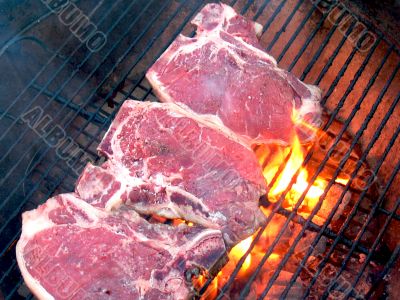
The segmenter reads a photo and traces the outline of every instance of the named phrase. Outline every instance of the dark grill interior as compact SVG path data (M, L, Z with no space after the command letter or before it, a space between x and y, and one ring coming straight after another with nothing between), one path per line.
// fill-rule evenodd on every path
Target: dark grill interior
M290 211L282 206L290 185L275 204L261 198L262 204L271 210L267 224L258 232L250 248L240 260L217 294L218 299L242 297L286 297L296 290L296 282L301 278L303 285L299 298L329 298L383 297L391 291L387 273L395 281L394 265L399 255L399 161L400 143L398 139L400 115L399 102L399 48L390 36L374 27L366 17L352 13L345 5L327 1L294 0L238 1L227 2L242 14L263 25L262 46L275 57L281 67L290 71L306 82L319 85L323 91L323 103L326 109L324 120L324 148L310 147L303 164L310 172L309 187L322 174L327 180L325 191L307 218L299 214L307 189ZM20 234L22 212L33 208L55 194L73 191L75 181L86 162L100 160L96 148L123 101L129 98L142 100L157 101L148 83L144 78L145 72L179 34L194 35L189 21L207 1L181 0L161 1L104 0L74 2L107 37L107 42L98 52L91 52L41 1L28 1L24 4L14 1L8 2L1 32L0 64L1 68L0 149L1 192L0 209L0 291L6 299L33 298L24 285L15 260L15 245ZM241 284L236 279L247 256L278 217L282 219L280 231L266 247L260 262ZM337 201L322 223L315 222L322 204L338 177L347 175L349 182L341 186ZM281 254L281 259L272 269L267 279L260 279L270 256L281 248L289 229L293 231ZM37 106L47 119L39 128L32 129L24 116ZM57 126L65 131L64 143L57 146L48 131ZM347 192L351 192L351 200L338 221L332 220ZM361 23L375 39L352 39L359 34ZM328 266L334 266L329 284L322 284L320 279ZM311 264L310 258L322 240L325 248ZM203 295L213 279L208 279L198 294ZM349 287L343 288L340 280L344 275ZM305 239L308 244L302 248L300 259L298 249ZM280 283L283 272L290 276Z

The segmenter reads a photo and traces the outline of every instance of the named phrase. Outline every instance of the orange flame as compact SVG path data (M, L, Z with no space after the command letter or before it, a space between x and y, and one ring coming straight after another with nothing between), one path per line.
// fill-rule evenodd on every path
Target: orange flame
M304 159L304 149L296 135L290 147L282 147L275 145L265 145L259 146L256 150L256 154L260 162L263 166L263 174L267 182L272 182L279 170L280 172L269 192L268 197L269 201L274 202L278 201L280 196L287 188L298 170L299 172L294 183L286 195L282 206L287 209L292 209L296 204L309 185L309 175L307 169L302 166ZM238 274L237 279L246 279L260 262L271 240L273 240L280 231L282 225L273 217L266 230L263 231L259 240L245 259ZM218 288L224 285L235 268L238 262L249 249L253 240L256 234L242 241L230 250L229 257L229 261L213 280L202 300L214 299L217 294ZM298 213L308 218L310 212L318 202L326 187L326 181L318 177L311 186L306 194L302 202ZM265 266L273 265L281 260L280 254L274 252L270 256ZM260 207L266 216L270 215L271 208ZM339 178L335 181L345 185L349 180L342 178ZM283 167L282 164L290 152L287 163ZM204 283L205 279L201 277L198 282Z
M308 171L303 167L301 167L304 160L304 155L303 148L297 136L294 136L291 148L279 149L278 153L271 159L263 170L263 174L268 183L272 181L286 157L291 152L289 159L270 190L268 195L271 202L276 202L281 194L286 190L296 172L300 167L300 171L296 179L290 190L286 195L283 207L289 209L296 205L301 196L308 186ZM308 191L302 205L306 205L310 210L317 204L319 197L323 194L326 184L324 180L317 178Z
M234 247L231 250L229 254L229 259L232 260L239 261L240 259L250 247L252 240L253 242L253 237L246 238L248 239L243 240ZM251 263L251 252L246 258L242 265L241 270L241 272L245 272L249 267Z
M270 190L269 193L270 196L276 196L285 191L285 190L289 184L291 179L302 164L304 159L302 150L301 145L299 140L296 135L292 144L292 152L290 157L282 172L281 173ZM268 167L268 166L264 169L263 174L267 181L270 182L272 181L279 167L282 162L283 155L277 155L274 162L273 160L270 164L275 165L272 167Z

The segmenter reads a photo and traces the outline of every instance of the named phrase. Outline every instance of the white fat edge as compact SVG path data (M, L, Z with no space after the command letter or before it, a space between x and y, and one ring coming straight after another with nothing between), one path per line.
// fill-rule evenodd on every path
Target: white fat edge
M16 256L18 265L25 282L28 287L33 293L37 297L40 299L52 300L54 297L31 275L28 270L23 256L25 247L30 240L38 233L47 229L58 226L64 226L55 224L49 219L48 214L53 210L61 206L56 198L51 198L42 206L36 209L23 213L22 218L22 232L21 237L16 246ZM85 213L87 207L93 208L92 206L81 200L77 201L76 197L72 194L64 194L63 197L68 197L68 199L78 206L81 204L85 203ZM43 210L40 209L44 206ZM90 212L89 214L93 216Z
M265 59L269 62L275 67L277 67L277 62L275 58L266 52L246 42L242 39L241 38L236 36L230 35L233 38L238 42L244 47L248 49L251 52L255 53L260 57ZM221 39L221 41L227 45L231 45L231 47L238 48L236 45L229 43L226 41Z
M221 13L221 20L219 23L220 26L217 27L213 30L218 29L216 30L220 29L225 20L228 22L233 18L237 17L235 16L240 16L244 18L244 16L239 15L232 7L223 3L220 3L220 5L223 9L223 13ZM254 28L256 36L260 37L262 33L263 26L260 23L248 20L254 24ZM195 20L199 22L200 23L202 23L202 19L203 15L200 11L200 13L196 15ZM207 5L202 9L206 9L208 5Z
M254 24L254 28L256 35L258 38L261 37L263 28L263 24L262 26L261 24L257 22L253 22Z
M229 139L240 144L251 151L249 140L244 137L236 133L224 125L220 118L218 116L211 114L199 114L195 112L188 106L180 102L175 104L169 96L168 97L171 101L167 101L169 106L170 106L170 110L167 110L168 114L173 117L188 117L194 120L198 123L206 127L213 129L222 134Z
M306 101L310 101L319 103L322 97L322 92L320 88L318 86L304 83L302 82L310 91L311 95L309 98L305 98Z
M220 212L218 211L216 212L210 212L209 214L213 222L215 222L223 220L225 222L227 221L227 217Z
M220 5L223 7L224 11L224 13L222 15L227 17L229 20L237 16L238 14L236 12L231 6L221 3Z
M159 102L143 101L135 99L131 99L129 98L123 103L127 103L125 105L133 109L140 108L144 110L148 110L153 108L154 107L158 107L162 106L162 103ZM130 114L131 116L138 114L137 110L134 110L130 112Z
M225 21L229 22L230 20L238 15L234 9L230 6L220 3L221 4L217 4L223 8L223 12L219 13L219 18L218 25L210 31L206 32L209 33L213 31L220 30L225 22L223 21ZM203 19L204 15L203 10L207 15L207 9L208 11L212 11L214 10L208 7L214 4L207 4L194 18L190 23L196 26L200 26L203 22Z
M194 247L200 242L203 240L205 240L211 235L219 236L221 239L223 247L224 246L225 246L223 241L222 239L222 235L221 231L217 229L207 228L206 228L196 235L194 238L189 240L189 241L185 246L185 248L189 248L189 249Z
M75 205L84 211L86 215L90 218L90 223L92 223L97 224L101 218L103 218L107 217L107 213L100 210L100 209L96 208L87 202L76 197L72 194L67 194L70 201L74 203L74 205ZM80 218L78 218L76 223L75 224L80 227L89 228L96 227L98 226L88 225L88 221L85 219L80 220ZM66 206L67 210L70 207ZM74 214L73 211L72 214Z
M56 224L51 221L48 216L49 212L50 212L59 207L58 199L54 198L50 198L44 205L45 206L44 210L40 210L42 206L36 209L23 213L22 218L23 229L22 231L21 240L24 241L23 247L30 240L38 233L50 228L54 227L65 226L64 224ZM63 197L74 203L74 205L83 210L89 218L91 223L97 223L101 217L105 217L108 215L106 213L94 207L88 203L78 198L73 194L71 193L67 194L62 194L57 197ZM88 225L88 220L81 220L72 212L75 218L77 226L86 228L95 227L91 225ZM66 210L70 210L69 209L68 205L65 205ZM61 199L62 202L67 200Z
M265 145L272 144L276 144L280 146L288 146L288 143L283 141L284 140L276 139L265 139L261 134L257 134L259 135L251 140L254 142L254 145L258 145L267 144Z
M240 16L244 18L244 16L240 15L230 6L223 3L219 4L224 8L224 11L223 15L227 17L228 21L233 18L234 18L239 15ZM260 36L262 32L263 27L260 23L249 20L251 22L254 24L254 29L257 36Z
M212 47L211 56L209 59L217 59L217 55L220 50L224 50L228 52L235 60L239 66L243 69L246 62L237 53L231 50L237 48L237 47L221 38L219 30L214 30L203 34L191 39L193 43L188 43L180 45L178 49L172 53L169 53L165 56L161 58L164 65L168 65L172 62L178 57L182 55L188 55L208 44ZM247 44L241 38L230 35L238 41L243 44ZM251 48L258 49L253 47Z
M308 84L305 83L296 77L299 83L303 85L310 93L310 97L301 97L301 100L305 102L309 102L313 103L317 106L320 107L319 103L321 99L322 95L322 93L319 87L314 85ZM276 66L275 70L280 77L286 81L287 81L287 76L286 71ZM295 107L294 99L292 100L293 104L293 107Z
M43 300L54 300L55 298L41 285L39 281L34 278L29 272L26 266L26 264L23 255L24 248L26 244L26 242L21 244L21 240L17 243L16 248L16 257L19 268L22 275L25 283L29 289L38 299Z
M158 173L154 175L156 176L151 176L150 179L153 182L158 186L163 187L169 186L173 180L178 179L183 179L181 174L177 173L172 173L171 176L165 176L165 175L161 173Z
M51 227L57 226L48 218L48 212L55 209L60 206L55 198L51 198L44 204L33 210L22 213L22 232L20 242L21 240L26 241L24 245L38 233L46 229L53 228Z
M312 112L318 114L320 117L322 113L322 108L320 104L321 96L321 91L317 86L306 84L302 82L308 89L310 92L310 97L304 98L302 98L302 104L300 108L296 110L297 116L294 117L296 117L301 120L302 120L307 113ZM318 123L320 124L313 124L316 126L320 126L321 119Z
M167 92L165 91L165 87L163 83L159 80L159 77L157 73L151 69L146 73L146 77L150 84L153 88L158 98L164 102L173 102L171 98Z
M170 185L166 186L165 185L168 197L170 197L170 196L172 192L177 193L189 199L193 202L200 205L205 211L209 212L209 208L204 205L203 200L184 190L178 187L174 186L168 186Z
M110 211L116 209L122 205L122 195L131 188L140 186L146 183L142 178L131 176L129 169L123 166L118 164L113 160L109 161L113 164L113 170L118 170L115 172L113 172L113 175L116 179L116 181L120 182L121 186L117 192L107 202L105 208L106 211Z
M112 127L116 128L114 133L111 137L110 142L113 153L112 157L113 157L115 161L119 158L121 159L123 156L123 152L120 146L120 141L119 143L118 135L120 135L122 131L124 126L129 122L130 122L130 117L136 114L136 110L132 110L134 111L129 112L129 116L119 121L118 127L114 127L113 124L110 126L105 136L109 135L108 134ZM126 106L130 108L142 107L146 107L150 105L146 102L142 102L129 99L129 100L124 102L123 106L119 109L121 109Z
M16 246L16 257L19 268L26 284L36 297L40 299L54 299L54 297L41 285L39 281L34 278L29 272L26 266L26 263L23 255L24 253L24 249L27 244L33 237L37 233L43 230L54 227L56 225L48 218L48 214L46 214L47 209L51 210L58 207L59 205L56 200L53 198L47 201L45 205L47 205L43 211L39 211L40 207L36 209L26 212L22 213L22 233L20 238Z
M110 140L111 146L113 153L112 157L116 160L119 158L121 159L123 155L123 152L120 146L120 142L118 138L118 137L121 133L123 129L124 125L130 121L130 117L127 117L120 121L117 128L115 128L115 131ZM111 124L110 129L112 126Z
M113 174L116 179L116 181L120 182L121 186L118 191L118 192L113 195L107 202L105 207L106 211L110 211L114 210L118 208L122 205L122 196L125 192L134 187L139 187L146 183L142 178L131 176L129 169L123 166L116 163L113 159L112 162L114 166L113 170L117 169L117 172L113 172ZM146 165L148 164L143 164Z
M311 111L320 115L322 114L322 108L320 102L322 95L320 88L314 85L304 83L304 82L298 79L298 82L304 86L310 93L310 97L301 97L302 104L299 109L296 109L296 115L292 115L292 119L294 116L299 122L303 119L305 115ZM274 69L279 76L287 82L287 76L286 71L282 69L275 65ZM253 140L260 141L264 143L276 143L286 145L282 141L276 140L270 140L266 141L262 139L259 134L259 136ZM292 105L294 109L296 105L294 99L291 99ZM320 121L319 124L313 124L316 126L320 126Z
M217 229L220 227L216 223L216 221L220 221L222 219L216 219L212 218L212 220L200 216L196 213L191 213L189 219L188 216L189 216L186 209L183 208L176 204L171 201L169 201L167 208L175 213L175 218L181 218L187 221L202 225L208 228L213 228ZM205 206L202 200L198 198L186 191L177 187L173 186L166 187L167 196L170 197L171 193L173 192L181 194L181 195L190 199L195 203L200 205L204 211L208 212L211 216L213 213L209 211L208 207ZM168 218L172 218L167 216L170 213L166 213L164 216ZM189 204L189 210L192 211L193 209ZM215 213L213 217L216 217Z

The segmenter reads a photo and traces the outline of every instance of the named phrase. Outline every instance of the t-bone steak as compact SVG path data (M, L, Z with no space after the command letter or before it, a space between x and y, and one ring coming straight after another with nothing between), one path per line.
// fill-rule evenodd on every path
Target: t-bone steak
M266 185L261 168L252 150L231 139L223 133L207 126L194 114L187 112L173 103L159 103L130 101L124 103L97 150L108 159L102 166L87 165L77 183L76 190L80 197L95 206L110 210L126 203L141 214L153 214L172 219L181 218L207 227L221 230L227 244L231 245L253 234L266 218L258 207L259 199L266 191Z
M160 100L164 102L172 102L200 114L211 123L237 134L248 144L276 143L287 144L292 142L293 134L297 133L301 141L309 141L315 134L309 125L316 127L321 123L320 90L315 86L305 84L290 73L278 67L274 58L262 50L257 37L261 30L261 25L248 20L234 11L230 6L215 3L206 5L191 22L197 27L196 35L192 38L181 35L177 38L148 71L146 76Z
M191 276L204 270L208 270L217 264L220 258L225 256L226 251L221 233L217 230L189 226L182 224L176 227L160 224L150 224L134 211L121 209L115 212L109 212L94 207L72 194L62 194L50 199L36 209L23 214L22 234L17 246L17 260L26 284L39 299L189 299L191 292Z

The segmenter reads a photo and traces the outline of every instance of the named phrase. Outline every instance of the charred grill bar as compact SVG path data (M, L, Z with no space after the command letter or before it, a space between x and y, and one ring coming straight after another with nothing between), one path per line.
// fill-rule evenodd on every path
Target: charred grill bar
M398 45L364 18L329 1L288 0L276 1L238 1L227 3L243 14L263 24L262 45L277 58L278 63L307 82L324 86L323 102L329 110L321 131L328 133L330 143L328 149L310 148L301 167L307 168L313 166L308 185L291 210L281 208L285 198L296 181L299 169L275 204L262 199L261 203L271 209L266 225L257 233L249 248L238 262L228 279L215 296L220 300L229 294L246 259L276 215L285 217L282 229L265 250L264 256L236 295L246 297L288 228L296 223L301 228L264 284L260 297L266 296L296 253L295 248L307 232L312 232L316 235L310 240L311 244L291 271L289 279L280 296L286 297L302 274L321 238L327 238L327 249L320 257L317 265L308 276L302 298L312 297L319 278L338 251L344 256L335 260L337 267L329 285L323 286L320 296L327 297L331 291L339 290L344 298L356 298L358 285L371 261L381 266L371 280L372 284L361 296L370 297L381 290L386 283L384 279L398 258L400 246L388 250L384 240L391 226L399 226L400 194L394 192L400 165L398 158L391 163L391 171L382 178L382 168L398 149L398 136L399 110L398 105L400 93L392 87L398 83L398 70L400 66L400 53ZM145 72L166 49L181 31L194 35L187 24L203 5L203 1L149 1L144 5L139 1L100 1L85 13L108 35L118 35L117 39L96 53L84 50L85 44L75 43L72 32L61 44L54 45L36 36L35 22L30 23L3 44L0 59L1 65L12 59L13 47L23 40L31 41L30 48L38 47L51 54L22 86L16 85L14 95L1 109L1 138L4 149L0 162L3 171L1 185L9 187L0 204L0 289L6 299L33 298L25 289L15 261L15 244L20 234L20 212L34 207L54 194L72 190L76 175L63 159L49 155L55 150L51 146L38 150L39 139L21 151L17 148L33 132L25 125L16 137L14 129L22 125L19 114L39 104L45 112L58 107L50 116L65 129L70 138L76 141L82 151L71 163L77 165L85 152L94 161L99 160L95 149L123 101L130 97L142 100L154 100L155 96L144 78ZM314 223L314 219L329 191L355 151L360 152L338 199L322 225ZM330 163L330 158L339 147L339 157L329 177L324 176L328 183L322 195L306 218L298 212L310 188L318 177ZM376 38L366 51L359 52L357 45L349 43L349 38L358 25L360 21ZM361 253L365 255L358 271L348 280L350 288L341 289L339 278L350 268L355 255ZM343 216L339 228L331 228L332 219L348 191L353 193L349 208ZM381 180L375 183L372 175L364 182L368 188L356 189L357 173L366 167ZM369 165L370 152L383 143L382 135L386 141L374 163ZM363 238L373 224L381 224L367 244ZM329 23L330 11L325 7L341 8L334 23ZM45 22L55 16L45 10L35 21ZM13 179L20 166L26 164L26 157L31 158L29 168ZM366 111L357 128L351 127L360 110ZM199 296L203 295L212 282L210 277L199 291ZM341 144L348 131L353 134L344 149ZM280 168L268 186L273 186L283 168ZM348 234L353 226L359 229L356 235ZM13 153L18 153L18 159L9 164ZM378 110L384 101L388 102L385 111ZM362 141L366 130L371 138ZM389 192L393 200L386 206ZM386 253L380 258L376 256L377 251ZM363 145L362 150L356 149L361 141ZM337 118L343 119L343 124L337 124ZM132 35L135 26L141 28ZM330 132L334 126L339 127L337 131ZM354 96L348 101L355 90L359 92ZM387 79L380 78L385 71ZM343 93L337 96L337 88ZM341 110L348 110L345 116ZM357 41L361 47L362 39Z

